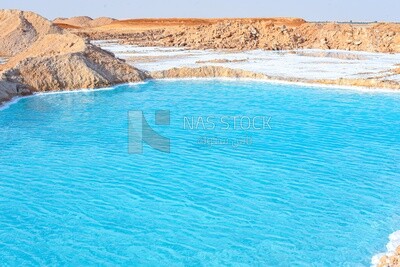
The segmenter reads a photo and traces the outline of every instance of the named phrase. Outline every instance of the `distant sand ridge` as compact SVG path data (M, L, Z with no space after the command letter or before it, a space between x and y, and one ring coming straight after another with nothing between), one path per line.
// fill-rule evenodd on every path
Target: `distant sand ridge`
M271 18L237 19L151 19L117 20L102 26L70 29L79 35L95 39L121 39L121 43L145 46L176 46L194 49L222 49L245 50L257 49L274 50L307 49L335 49L357 51L382 52L387 53L400 52L400 24L390 23L353 24L349 23L313 23L297 18Z
M88 28L99 27L104 26L110 24L116 20L112 18L104 17L93 19L87 16L78 16L80 17L64 18L58 18L54 20L53 21L54 24L64 28L72 29L83 28Z

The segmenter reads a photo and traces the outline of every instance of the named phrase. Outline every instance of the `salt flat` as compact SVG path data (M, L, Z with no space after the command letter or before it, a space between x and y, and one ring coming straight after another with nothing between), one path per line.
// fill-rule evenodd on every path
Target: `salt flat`
M396 75L392 71L400 61L400 54L375 53L337 50L320 50L316 49L283 51L267 51L261 50L241 51L191 50L181 48L161 47L140 47L132 45L122 45L115 41L94 41L93 43L113 53L118 57L124 59L129 63L140 69L148 71L157 71L180 67L220 66L266 74L273 77L303 79L338 79L342 78L353 79L367 79L372 78L386 80L400 81L400 75Z

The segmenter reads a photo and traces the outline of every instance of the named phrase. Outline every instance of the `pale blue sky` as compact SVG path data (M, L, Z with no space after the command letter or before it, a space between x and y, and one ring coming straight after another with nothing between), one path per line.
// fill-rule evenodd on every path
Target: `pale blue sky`
M395 21L400 22L400 0L284 0L205 0L67 0L63 1L49 0L0 0L0 9L21 9L34 11L50 19L57 17L68 17L82 15L87 15L92 17L107 16L119 18L177 17L301 17L313 21L327 20L340 21Z

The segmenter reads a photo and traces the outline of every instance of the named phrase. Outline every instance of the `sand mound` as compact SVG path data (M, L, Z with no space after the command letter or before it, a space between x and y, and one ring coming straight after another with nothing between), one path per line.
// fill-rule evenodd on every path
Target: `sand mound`
M74 29L81 29L80 27L67 24L61 23L55 23L53 24L63 29L73 30Z
M76 35L69 33L64 34L51 34L45 35L41 37L26 50L9 59L6 64L0 67L4 69L13 66L23 59L30 57L47 57L60 55L72 53L77 53L83 51L86 47L86 41Z
M114 55L84 41L85 40L73 34L49 34L41 38L25 51L10 59L4 66L4 75L6 81L25 85L32 91L71 90L75 89L104 87L119 83L140 81L145 79L145 75L140 71L120 60L115 58Z
M65 18L58 18L54 20L53 19L53 23L58 24L65 24L77 27L88 27L89 24L92 20L93 19L87 16L77 16L79 17Z
M93 19L87 16L78 16L80 17L64 18L58 18L53 21L53 23L58 25L63 28L87 28L98 27L106 25L111 24L115 19L104 17Z
M51 33L61 33L62 31L59 27L55 26L50 22L44 18L32 12L28 12L16 10L0 10L0 56L12 56L26 49L40 37L40 36Z
M115 21L115 19L106 17L99 17L101 18L97 18L91 21L90 26L91 27L99 27L103 26L108 25Z
M13 56L4 64L0 65L0 102L9 100L13 97L28 94L39 91L66 90L105 87L120 83L141 81L146 78L146 74L127 64L122 60L116 58L113 54L91 44L84 39L74 34L65 32L54 26L48 21L41 17L29 12L13 11L2 11L2 24L10 24L10 30L2 33L4 43L10 43L16 40L25 40L26 45L20 48L21 52ZM21 25L28 30L29 36L25 36L26 31L20 30ZM20 19L16 23L12 23L15 19Z

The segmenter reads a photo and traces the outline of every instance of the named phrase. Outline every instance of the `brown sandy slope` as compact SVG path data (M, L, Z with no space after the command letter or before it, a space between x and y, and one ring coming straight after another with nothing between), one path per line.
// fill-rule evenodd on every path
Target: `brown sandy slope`
M68 24L57 22L59 23L52 23L55 25L63 29L77 29L81 28L81 27Z
M115 58L112 54L92 45L88 44L81 38L73 34L49 34L42 37L29 48L23 52L12 58L5 64L3 68L8 69L4 74L8 81L16 82L27 85L34 91L63 90L70 90L84 88L97 88L125 82L141 81L144 77L139 71L122 61ZM18 76L14 75L18 72Z
M16 54L8 60L6 64L0 65L0 103L8 100L15 96L26 95L38 91L71 90L85 88L95 88L109 86L120 83L140 81L146 78L146 74L127 64L122 60L115 58L113 54L90 44L84 39L74 34L63 31L43 18L32 13L11 11L0 11L0 17L7 17L7 23L0 23L0 32L7 33L11 29L12 35L6 34L2 42L9 43L17 39L24 39L24 32L16 30L11 21L27 21L32 18L38 18L34 25L36 34L27 39L25 49ZM55 29L37 31L35 29Z
M32 12L21 11L17 10L0 10L0 56L12 56L22 51L28 47L42 35L52 33L62 33L61 29L55 26L50 22L44 18Z
M146 46L170 46L185 47L195 49L223 49L246 50L255 49L282 50L316 48L317 49L334 49L379 52L400 52L400 24L388 23L355 24L333 23L310 23L298 18L251 18L247 19L143 19L115 21L105 26L74 30L77 34L94 39L120 39L124 43Z

